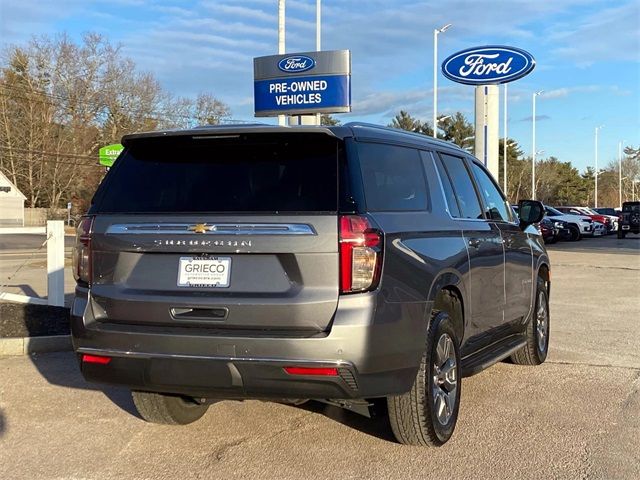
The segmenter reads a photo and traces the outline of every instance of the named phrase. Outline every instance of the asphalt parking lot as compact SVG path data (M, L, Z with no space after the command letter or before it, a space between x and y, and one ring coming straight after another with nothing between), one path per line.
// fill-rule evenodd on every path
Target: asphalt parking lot
M407 448L394 442L385 416L371 420L315 402L299 407L256 401L215 403L201 421L185 427L166 427L147 424L138 418L126 390L88 385L82 380L71 352L0 359L0 479L79 478L104 479L175 478L240 478L244 479L357 478L568 478L640 478L640 237L631 236L621 241L612 236L549 247L552 264L551 320L551 347L549 361L540 367L525 367L502 363L464 381L460 416L454 438L440 449Z

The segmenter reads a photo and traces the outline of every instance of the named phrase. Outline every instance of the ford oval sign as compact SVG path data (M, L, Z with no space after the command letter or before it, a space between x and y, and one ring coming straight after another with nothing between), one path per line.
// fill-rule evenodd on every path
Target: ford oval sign
M296 56L291 56L284 58L278 62L278 67L281 71L289 73L298 73L307 71L311 69L315 66L315 60L310 57L302 55Z
M472 85L498 84L510 82L523 77L532 71L535 66L535 61L532 55L525 51L517 48L504 46L485 46L467 49L456 53L445 59L442 65L442 71L445 77L455 82Z

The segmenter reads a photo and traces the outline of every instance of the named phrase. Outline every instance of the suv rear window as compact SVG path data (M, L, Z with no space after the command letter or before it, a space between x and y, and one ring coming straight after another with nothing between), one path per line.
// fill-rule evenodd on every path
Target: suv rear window
M218 137L180 137L135 139L107 176L96 196L95 213L166 213L189 212L335 212L337 208L337 181L339 141L325 134L248 134Z
M640 212L640 203L623 203L623 206L622 211L625 212Z

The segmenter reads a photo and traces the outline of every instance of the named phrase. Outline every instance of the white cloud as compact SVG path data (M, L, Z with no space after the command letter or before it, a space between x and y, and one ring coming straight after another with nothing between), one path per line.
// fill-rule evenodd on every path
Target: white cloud
M623 61L640 62L640 3L633 0L621 5L617 1L613 7L601 9L596 12L574 20L571 24L556 24L550 34L550 39L559 45L555 50L555 54L572 59L581 66L585 67L599 61L609 61L616 60Z

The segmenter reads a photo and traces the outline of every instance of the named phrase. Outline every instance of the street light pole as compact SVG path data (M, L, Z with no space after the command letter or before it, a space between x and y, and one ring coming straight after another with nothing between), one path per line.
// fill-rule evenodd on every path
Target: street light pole
M595 138L594 136L595 142L595 183L594 208L598 208L598 133L601 128L603 128L603 124L599 126L595 127Z
M619 142L618 147L619 172L619 208L622 209L622 147L624 140Z
M507 196L507 137L508 139L507 130L507 87L508 83L504 83L504 98L503 102L504 110L503 117L504 115L503 123L504 129L503 152L503 190L506 198Z
M532 94L532 199L535 200L536 196L536 183L535 179L536 157L536 98L544 92L542 90Z
M437 139L437 91L438 65L438 34L443 33L449 28L450 28L452 24L447 24L439 29L434 29L433 43L434 47L433 62L433 137Z

